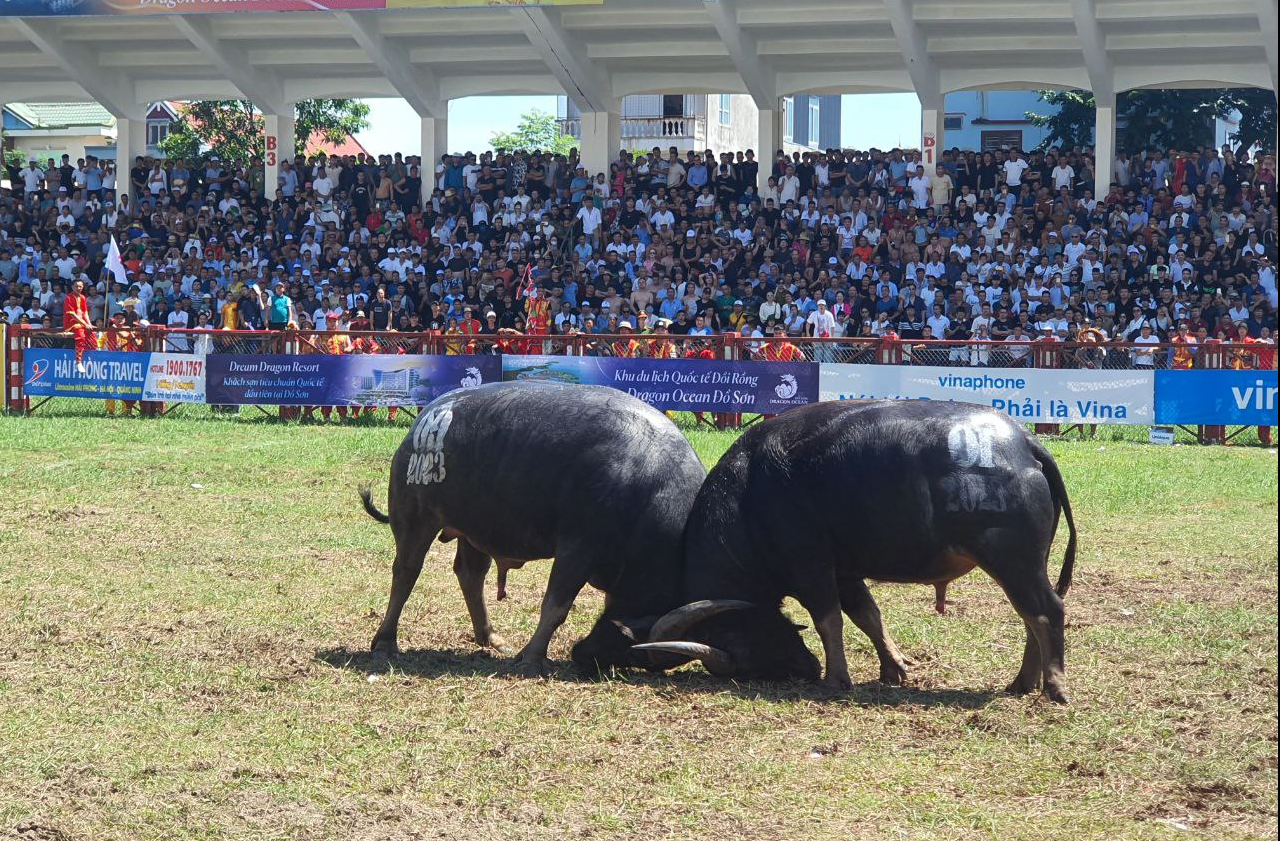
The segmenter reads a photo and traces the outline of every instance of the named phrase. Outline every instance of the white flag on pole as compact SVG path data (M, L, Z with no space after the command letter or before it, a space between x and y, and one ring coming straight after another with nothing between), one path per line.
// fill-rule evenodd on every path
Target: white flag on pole
M114 236L111 236L109 248L106 260L106 267L113 276L115 281L121 284L121 288L128 289L128 283L126 270L122 260L121 254Z

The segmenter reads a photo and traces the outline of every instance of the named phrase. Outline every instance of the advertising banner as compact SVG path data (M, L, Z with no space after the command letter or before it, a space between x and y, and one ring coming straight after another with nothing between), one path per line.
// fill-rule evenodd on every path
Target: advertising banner
M202 355L167 353L149 353L142 398L149 401L200 403L205 403L206 357Z
M501 367L497 356L356 355L231 355L213 354L206 357L208 365L206 393L207 402L220 405L242 404L324 406L421 406L450 391L501 380Z
M1019 421L1041 423L1154 424L1154 372L1131 370L1084 370L965 368L910 366L821 364L820 391L821 400L855 400L888 398L939 400L972 403L1000 409Z
M1162 370L1155 373L1156 419L1157 423L1182 424L1277 426L1277 370Z
M1 0L0 17L15 16L165 15L246 12L297 12L378 10L392 8L475 8L562 5L598 5L604 0Z
M151 353L140 352L87 351L83 358L83 372L77 368L74 351L69 349L33 348L23 353L23 388L25 396L44 397L48 396L135 400L142 399Z
M557 382L609 386L626 392L663 411L730 412L777 414L794 407L817 401L818 394L818 367L811 363L767 362L734 362L719 360L514 355L502 357L502 376L504 380L545 380Z

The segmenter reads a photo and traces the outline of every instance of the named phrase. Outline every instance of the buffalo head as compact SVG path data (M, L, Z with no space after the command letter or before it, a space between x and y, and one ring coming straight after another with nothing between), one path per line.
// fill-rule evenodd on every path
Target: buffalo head
M802 628L786 618L778 607L767 608L741 601L720 599L695 602L672 611L655 622L649 632L649 642L634 646L635 650L647 652L661 668L671 668L697 659L714 675L727 678L777 680L817 680L821 675L820 663L804 644L799 632Z

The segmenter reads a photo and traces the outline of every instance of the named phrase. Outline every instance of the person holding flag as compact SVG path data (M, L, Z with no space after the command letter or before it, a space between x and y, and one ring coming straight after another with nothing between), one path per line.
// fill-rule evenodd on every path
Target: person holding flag
M72 284L71 292L65 296L63 306L63 329L72 333L75 344L76 371L83 374L87 372L82 359L85 352L94 346L94 327L89 317L88 300L84 292L84 282L76 279Z
M142 350L142 338L128 321L126 312L122 310L114 314L108 327L98 338L98 349L119 352L130 352ZM132 416L136 400L121 400L123 416L128 417ZM113 417L116 413L117 401L109 397L105 402L106 412Z
M551 303L546 289L538 286L534 279L532 271L533 267L531 263L526 265L521 295L525 298L526 334L530 336L549 336L552 315L551 310Z

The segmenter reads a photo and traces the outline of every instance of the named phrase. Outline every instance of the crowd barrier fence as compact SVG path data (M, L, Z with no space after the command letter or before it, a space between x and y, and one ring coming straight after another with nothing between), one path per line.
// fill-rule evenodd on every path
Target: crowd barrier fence
M429 397L476 380L535 378L603 384L625 389L663 409L694 411L721 427L741 426L743 413L769 413L812 400L896 397L989 403L1045 432L1060 431L1062 424L1120 423L1190 425L1201 441L1224 441L1227 425L1274 425L1276 350L1271 344L1147 344L1112 342L903 340L895 338L757 338L732 334L696 336L661 334L584 335L452 334L381 332L174 330L151 325L140 329L98 332L91 372L73 371L75 338L68 332L9 327L4 335L7 410L30 414L54 396L136 398L142 414L157 414L180 402L206 402L206 379L210 403L278 406L282 417L296 417L298 406L323 404L421 406ZM278 361L255 370L249 359L293 358L291 386L278 388L284 370ZM230 380L250 384L240 389L225 386ZM326 381L347 381L345 391ZM149 353L135 362L127 353Z

